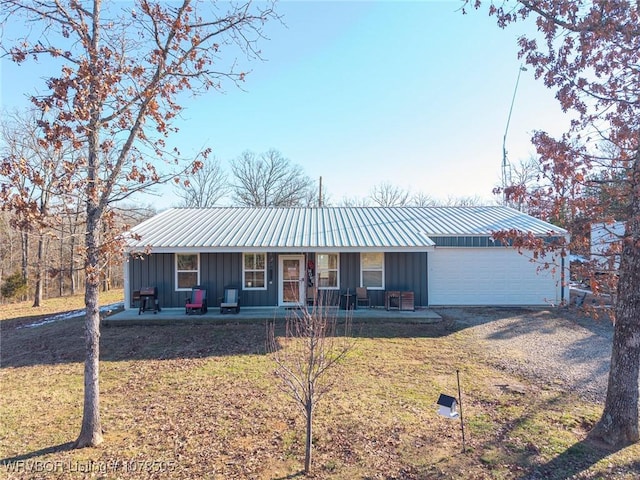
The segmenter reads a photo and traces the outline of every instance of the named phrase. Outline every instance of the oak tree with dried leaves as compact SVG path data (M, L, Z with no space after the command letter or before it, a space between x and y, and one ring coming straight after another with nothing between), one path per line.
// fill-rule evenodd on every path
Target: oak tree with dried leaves
M627 228L621 240L621 253L614 310L614 334L609 379L604 411L590 435L612 445L622 445L639 441L638 414L640 359L640 2L625 0L519 0L515 2L488 1L490 13L502 28L522 22L535 21L537 32L519 37L519 56L549 88L554 90L562 108L572 119L568 130L558 139L543 131L536 132L532 140L537 149L547 186L525 199L529 206L538 209L540 215L566 225L579 218L595 222L613 222L611 212L623 210ZM512 240L542 253L550 246L511 232ZM528 193L516 188L507 192L515 199ZM466 0L465 5L480 8L481 0ZM604 194L592 195L597 188Z
M60 188L83 192L86 216L84 253L86 318L85 325L86 357L84 371L84 401L81 431L75 443L76 447L95 446L103 441L99 404L99 341L100 337L99 292L101 260L108 251L121 248L121 237L112 227L113 216L110 204L175 175L164 166L179 164L180 153L167 147L168 137L178 129L174 125L186 92L200 94L221 88L223 81L241 82L246 74L235 71L235 57L241 53L251 58L260 57L255 43L262 38L262 29L266 21L277 18L271 2L235 4L185 0L174 2L139 0L131 3L66 0L0 0L3 24L23 22L30 28L4 30L3 49L17 63L47 59L45 64L55 69L46 82L48 94L33 97L32 102L42 112L40 143L48 149L59 150L70 143L79 156L72 161L65 161L58 183ZM20 168L20 158L10 158L3 161L7 175ZM20 31L14 39L7 38L9 31ZM11 190L11 185L3 185L3 191Z

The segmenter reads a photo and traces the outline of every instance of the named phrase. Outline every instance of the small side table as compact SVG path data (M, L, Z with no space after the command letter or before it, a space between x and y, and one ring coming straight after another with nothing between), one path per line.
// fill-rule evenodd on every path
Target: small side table
M404 310L415 311L414 298L414 291L404 291L400 293L400 310Z
M401 305L401 296L400 291L385 291L385 310L399 310Z

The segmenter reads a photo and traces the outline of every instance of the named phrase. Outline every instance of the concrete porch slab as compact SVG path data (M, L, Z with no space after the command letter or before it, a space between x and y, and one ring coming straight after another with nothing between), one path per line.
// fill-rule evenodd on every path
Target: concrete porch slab
M231 313L221 314L218 308L212 308L205 314L193 314L187 315L184 308L164 308L159 312L155 313L147 311L139 314L137 309L129 309L111 315L102 319L103 326L155 325L200 324L255 323L261 323L271 320L284 320L289 315L294 315L299 312L294 309L279 307L242 307L239 313ZM348 314L354 323L367 322L431 323L441 322L441 317L433 311L425 308L419 308L414 311L386 310L382 308L362 308L354 310L342 310L335 307L327 307L329 310L328 315L337 315L339 320L344 320Z

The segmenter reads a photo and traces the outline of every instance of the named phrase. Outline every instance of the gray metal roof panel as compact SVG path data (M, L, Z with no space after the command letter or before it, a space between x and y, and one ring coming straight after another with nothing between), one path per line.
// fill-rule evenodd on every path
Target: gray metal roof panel
M309 248L323 249L350 248L385 248L414 249L434 246L430 236L490 235L496 231L514 229L539 235L566 235L566 231L528 215L506 207L334 207L312 208L263 208L225 207L205 209L176 208L167 210L133 228L131 232L141 237L138 241L131 236L128 249L140 249L150 246L154 248L199 248L262 249Z

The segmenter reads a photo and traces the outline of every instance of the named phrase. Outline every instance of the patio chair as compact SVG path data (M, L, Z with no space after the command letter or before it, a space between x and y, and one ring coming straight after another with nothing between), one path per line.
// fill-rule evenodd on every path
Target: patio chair
M224 296L220 305L220 313L222 314L233 311L237 314L240 310L239 293L239 288L225 288L224 292Z
M187 298L185 304L185 313L190 314L198 310L201 315L207 312L206 290L199 286L197 286L192 288L192 292L191 297Z
M365 287L356 287L356 308L362 305L362 306L367 305L365 306L370 307L370 298L368 297L367 288Z

